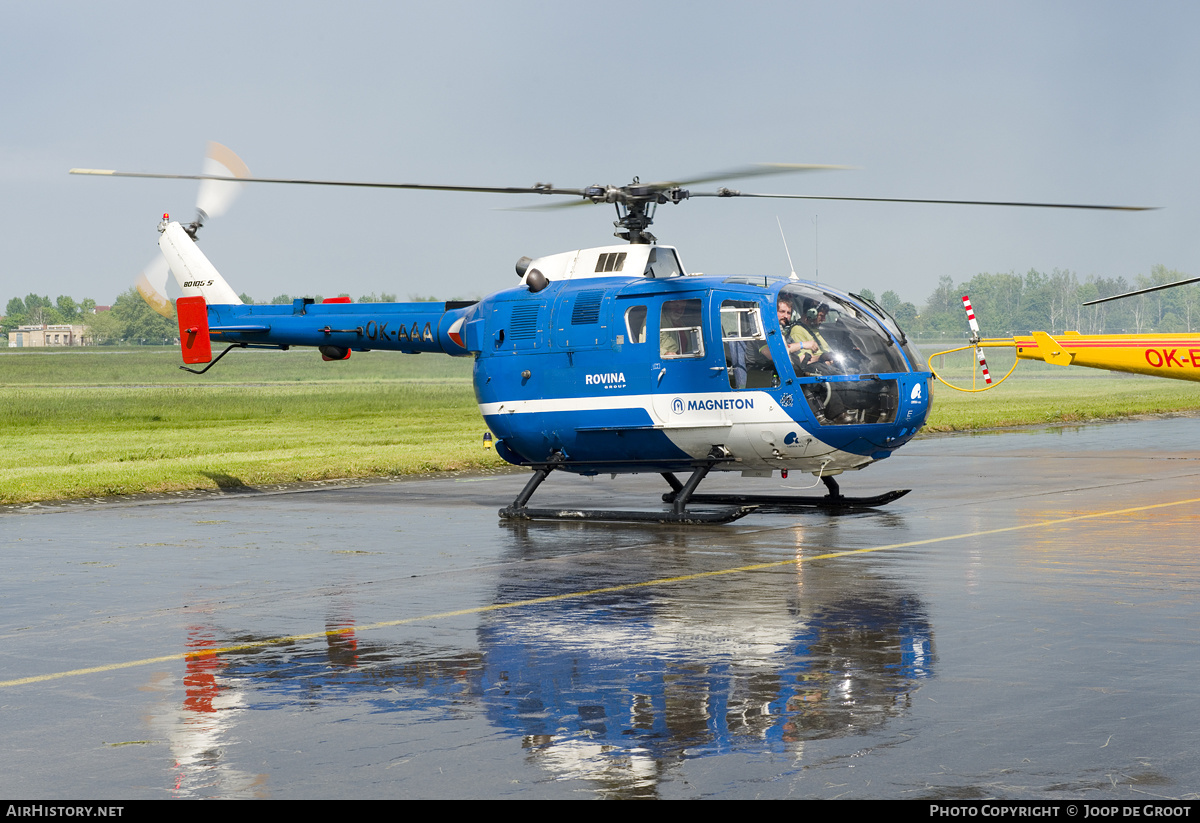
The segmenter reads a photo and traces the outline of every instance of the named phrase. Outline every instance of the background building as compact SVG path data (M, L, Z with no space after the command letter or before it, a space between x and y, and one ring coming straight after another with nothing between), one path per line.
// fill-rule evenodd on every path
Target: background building
M23 325L9 333L9 347L83 346L92 345L92 338L86 327L79 325L55 325L44 324L40 325Z

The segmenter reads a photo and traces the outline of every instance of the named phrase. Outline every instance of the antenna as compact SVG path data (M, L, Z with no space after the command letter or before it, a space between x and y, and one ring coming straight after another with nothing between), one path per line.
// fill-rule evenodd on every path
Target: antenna
M813 218L814 228L814 282L819 283L819 214L815 214Z
M785 234L784 234L780 220L777 215L777 220L785 248L785 252L787 255L789 263L790 275L790 280L797 280L799 279L794 269L794 265L790 256L790 251L787 244Z

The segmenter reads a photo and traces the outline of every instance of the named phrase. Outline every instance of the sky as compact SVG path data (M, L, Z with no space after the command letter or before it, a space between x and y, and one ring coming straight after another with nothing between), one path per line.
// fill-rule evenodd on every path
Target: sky
M1200 87L1200 4L1080 2L660 2L629 5L566 2L114 3L0 0L0 303L30 293L111 302L155 255L161 213L192 219L196 182L69 176L72 167L198 174L209 139L230 146L257 176L491 186L619 184L693 176L759 162L838 164L856 168L723 183L745 191L848 196L1038 201L1159 206L1159 211L1135 213L815 201L700 199L660 207L652 231L695 273L788 274L781 224L797 274L848 290L894 291L920 305L944 275L960 283L981 272L1072 271L1080 276L1135 278L1157 265L1200 276ZM515 260L615 242L611 205L544 211L519 209L546 202L538 196L387 191L262 185L246 187L232 209L201 232L201 246L234 288L264 303L279 294L371 293L470 299L516 284Z

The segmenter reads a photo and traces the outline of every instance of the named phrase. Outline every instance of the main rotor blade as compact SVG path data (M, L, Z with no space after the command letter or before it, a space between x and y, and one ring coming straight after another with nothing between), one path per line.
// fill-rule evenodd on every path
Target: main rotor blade
M244 177L240 178L211 174L191 175L127 172L112 170L74 168L70 174L114 176L140 178L205 180L306 185L358 187L365 188L488 193L561 195L587 197L587 189L553 187L548 184L529 187L494 187L300 179ZM827 196L790 194L752 193L722 188L714 192L689 192L689 197L741 197L835 201L997 206L1130 211L1156 210L1157 207L999 201ZM804 164L762 164L676 181L663 181L637 185L652 189L670 189L699 182L711 182L727 179L804 171L846 169L854 167ZM574 204L581 205L591 199Z
M583 196L583 189L565 189L546 186L522 187L490 187L368 182L307 179L262 178L254 177L235 178L225 175L200 174L194 175L124 172L112 170L76 168L68 171L72 174L97 175L140 178L231 181L239 183L267 183L371 188L493 193L530 194L549 194Z
M1153 292L1200 281L1200 276L1166 284L1159 285L1085 302L1081 305L1088 306L1124 298Z
M714 182L723 180L808 171L847 170L858 168L850 166L810 164L790 164L773 163L769 164L757 164L675 181L660 181L646 184L640 183L621 188L647 189L664 191L697 183ZM578 201L550 203L507 209L515 211L548 211L584 205L592 205L598 202L588 198ZM700 194L699 196L717 196L714 194Z
M307 179L263 178L252 177L240 173L191 175L127 172L113 170L76 168L69 170L71 174L112 176L159 179L180 179L210 181L225 181L236 179L238 183L266 183L396 189L519 194L542 194L584 196L584 190L576 188L561 188L545 185L526 187L491 187L348 181ZM753 165L672 181L662 181L638 185L653 189L667 189L700 183L796 172L851 169L855 167L834 165L770 163Z
M837 165L776 163L761 163L676 180L639 184L655 188L667 189L704 183L751 177L811 171L851 170L857 167Z
M690 197L742 197L839 201L966 205L1054 208L1131 211L1156 210L1161 207L1052 203L997 201L925 199L828 196L785 194L752 193L723 189L716 192L691 192Z
M602 201L598 203L587 197L582 199L566 201L556 201L526 206L507 207L499 210L512 211L551 211L587 205L613 205Z

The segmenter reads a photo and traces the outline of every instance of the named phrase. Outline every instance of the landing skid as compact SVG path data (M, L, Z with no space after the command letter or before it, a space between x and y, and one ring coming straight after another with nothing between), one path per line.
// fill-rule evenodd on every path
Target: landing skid
M671 510L654 512L641 511L581 509L529 509L526 504L540 484L557 468L561 467L562 461L560 457L550 463L535 466L533 475L511 506L498 510L501 519L545 519L614 522L647 522L681 524L720 524L732 522L756 510L755 505L740 505L707 512L688 511L686 505L699 498L693 494L696 488L720 458L698 464L685 485L670 475L677 492L672 493Z
M681 513L670 511L657 512L628 510L562 509L515 508L511 506L500 510L500 516L504 519L544 520L550 519L607 522L642 522L672 524L722 524L735 521L756 510L756 506L745 506L706 512L685 511Z
M885 505L907 495L911 490L896 490L869 497L851 497L843 496L835 479L830 476L822 476L822 480L830 493L824 496L754 495L695 494L690 497L690 502L758 507L762 511L783 512L818 509L836 513L868 509ZM662 473L674 491L662 494L664 502L672 502L683 487L672 473Z

